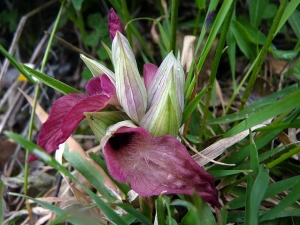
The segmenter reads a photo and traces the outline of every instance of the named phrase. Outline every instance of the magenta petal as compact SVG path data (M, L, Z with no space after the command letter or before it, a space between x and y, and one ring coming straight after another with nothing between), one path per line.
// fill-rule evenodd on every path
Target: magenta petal
M118 32L123 33L122 27L119 19L113 8L111 8L109 13L108 20L108 29L110 34L110 38L112 42L115 36L117 31L120 31Z
M86 92L91 96L98 95L102 95L104 94L111 98L110 102L108 102L112 105L120 105L118 101L116 93L116 89L114 85L111 81L107 75L103 74L103 75L92 78L89 80L86 86Z
M145 65L144 63L143 72L144 81L147 91L148 91L155 75L158 69L159 68L155 65L151 63L146 63Z
M49 117L43 125L39 134L38 139L38 145L43 148L49 153L57 150L59 145L67 140L68 138L77 127L81 121L85 118L84 112L91 112L98 111L104 108L108 103L110 98L105 95L98 95L89 97L83 94L69 94L62 97L55 101L51 110ZM27 161L32 161L38 158L34 157L34 156L30 156Z
M218 196L218 192L215 188L214 183L214 178L200 167L191 157L184 146L175 138L169 135L162 136L155 138L151 137L147 131L143 128L130 128L120 127L104 145L104 152L109 172L113 178L120 182L129 181L133 190L143 196L150 196L162 194L186 194L191 195L195 190L203 199L211 204L219 207Z

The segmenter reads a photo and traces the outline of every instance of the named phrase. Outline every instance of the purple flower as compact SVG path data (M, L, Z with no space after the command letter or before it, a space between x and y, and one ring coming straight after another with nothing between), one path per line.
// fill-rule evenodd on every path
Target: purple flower
M129 182L132 189L142 196L149 196L163 194L191 194L196 191L205 201L219 207L218 193L214 186L214 178L200 167L192 158L183 144L176 138L182 122L182 114L184 107L184 91L185 75L179 60L175 58L172 52L168 54L161 64L159 68L152 64L145 64L143 74L144 82L140 76L135 58L127 39L119 32L119 28L110 24L109 28L113 37L111 56L114 68L114 73L101 64L82 55L81 57L90 69L95 77L88 82L86 89L88 95L80 94L69 94L57 100L53 106L48 119L43 125L38 138L38 144L50 153L58 149L58 145L64 142L72 133L81 121L86 117L95 135L101 143L109 172L113 178L120 182ZM119 106L116 111L106 110L107 105ZM109 21L120 21L115 18L116 14L112 10ZM28 161L36 159L32 154Z
M118 31L122 33L123 30L119 19L113 8L111 8L110 11L108 18L108 27L110 35L110 38L112 42L116 34L116 31Z

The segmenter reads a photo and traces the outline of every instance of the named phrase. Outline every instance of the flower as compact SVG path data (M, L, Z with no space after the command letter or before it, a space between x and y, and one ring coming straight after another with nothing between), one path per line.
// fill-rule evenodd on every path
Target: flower
M111 71L101 64L82 55L81 57L90 69L95 77L88 82L86 89L88 95L80 94L69 94L55 101L48 119L43 125L38 138L38 145L44 148L49 153L58 149L58 145L64 142L76 128L80 122L86 117L94 133L101 143L109 173L116 180L120 182L129 182L132 189L142 196L149 196L163 194L190 194L196 192L206 201L216 206L220 205L218 201L218 193L214 186L214 178L200 167L192 158L183 144L176 138L181 123L184 106L183 90L185 79L184 72L178 59L170 52L163 61L159 68L152 64L145 64L143 74L144 82L141 78L133 52L126 37L119 32L120 23L113 10L109 18L109 29L113 38L111 55L115 73ZM106 110L109 105L116 106L113 110ZM36 156L30 155L28 161L35 160Z

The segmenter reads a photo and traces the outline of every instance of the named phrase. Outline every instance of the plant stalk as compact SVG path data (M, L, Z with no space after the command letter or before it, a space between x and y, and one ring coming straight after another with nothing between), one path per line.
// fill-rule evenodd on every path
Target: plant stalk
M178 14L179 0L172 0L171 17L170 34L170 40L169 51L173 51L173 52L175 56L177 55L175 51L176 51L176 39L178 18Z
M61 16L64 6L65 0L63 0L57 17L47 46L43 59L40 72L44 73L44 71L50 50L54 37L56 31L58 26L59 20ZM30 119L29 128L27 139L30 141L32 138L32 133L34 125L35 112L39 93L40 89L40 82L37 82L35 86L35 92L34 101L33 105ZM25 195L28 195L28 185L29 167L29 163L25 161L24 176L24 187L23 185ZM31 213L31 209L30 205L26 202L26 206L30 215ZM27 161L29 155L29 151L27 148L26 150L26 155L25 157ZM30 221L31 224L33 225L34 223L32 216L30 216Z
M279 24L279 22L283 14L288 2L288 0L282 0L276 15L274 19L271 27L267 37L266 42L261 50L258 60L258 62L255 66L252 73L249 81L241 100L241 105L239 110L242 111L244 108L252 89L259 72L264 61L269 48L276 33L277 28Z
M216 81L216 76L218 67L227 35L229 28L232 16L234 11L236 1L237 0L233 1L225 19L223 26L223 30L222 30L221 34L216 51L212 67L211 73L209 79L209 83L206 101L205 107L201 124L199 138L201 144L202 141L204 132L206 124L209 107L211 99L212 91L213 86Z

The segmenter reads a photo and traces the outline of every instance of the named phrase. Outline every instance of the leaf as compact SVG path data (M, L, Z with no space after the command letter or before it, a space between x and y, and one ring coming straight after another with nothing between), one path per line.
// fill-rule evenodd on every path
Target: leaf
M298 180L298 181L292 189L285 198L278 203L275 207L270 210L260 218L260 222L268 220L273 220L271 219L277 218L278 214L291 205L296 201L300 199L300 191L299 193L300 185L300 180Z
M36 83L29 73L23 68L21 64L17 62L15 58L8 53L3 47L0 43L0 51L18 71L26 77L26 79L30 81L30 82L34 84Z
M266 8L268 4L268 0L253 0L249 1L249 8L250 20L251 24L252 24L256 27L258 27L262 19Z
M276 35L280 30L285 23L290 17L291 15L294 11L299 5L300 4L300 0L292 0L288 3L287 7L286 7L284 12L279 23L276 31L275 34Z
M243 52L248 59L252 59L253 60L255 58L256 54L255 49L256 51L255 45L252 43L254 42L252 37L249 34L245 27L240 24L237 20L232 20L230 28L231 28L233 32L237 43L242 52Z
M249 212L249 216L247 221L247 217L245 218L246 222L245 224L249 224L250 225L254 224L258 224L258 218L260 206L260 204L263 199L263 197L268 186L268 183L270 179L268 171L261 166L257 177L254 182L250 196L249 201L250 199L249 205L250 207L245 210Z
M299 41L300 37L300 11L296 9L289 18L288 20L290 24L298 39Z
M117 205L118 206L127 212L132 215L140 222L145 225L153 225L143 214L138 211L132 206L130 204L120 203L113 203L113 205Z
M30 74L38 79L42 82L56 90L66 95L66 94L75 93L80 93L79 91L62 82L50 77L31 68L24 65L23 64L23 68Z
M227 132L224 136L224 137L228 137L234 135L252 127L265 121L275 116L280 114L294 109L300 105L300 101L297 100L300 98L300 90L297 90L276 102L272 103L273 104L267 106L263 109L255 114L252 115Z
M195 97L187 106L184 110L183 113L182 123L183 125L195 109L203 97L207 90L207 85L206 87L202 89L200 93L198 93Z
M231 175L235 174L244 173L249 173L253 171L251 170L213 170L208 172L216 178L217 177L222 177Z
M53 167L64 174L70 178L82 187L91 197L96 203L97 205L107 217L110 220L116 224L121 225L127 225L121 217L111 208L98 196L86 187L75 178L67 169L57 162L54 158L49 155L42 149L38 146L17 134L10 132L6 131L5 134L6 135L14 140L24 147L28 149L30 153L32 153L39 157L41 160Z
M105 178L102 173L103 173L102 168L100 167L86 155L85 156L85 152L79 149L74 149L70 150L69 148L65 148L64 152L64 156L70 164L84 176L99 192L104 198L111 202L118 200L121 200L121 197L113 190L115 189L113 184L109 187L105 186L103 181L108 179L105 175Z
M158 196L156 202L156 217L159 225L161 224L165 224L166 219L165 215L165 211L164 204L163 200L161 196Z
M82 216L84 215L83 213L66 211L50 203L44 202L34 198L24 195L16 193L11 193L11 195L23 197L31 200L37 203L45 208L50 210L56 214L57 216L58 214L58 218L55 219L55 221L61 220L62 222L67 221L68 221L75 225L79 225L87 223L93 225L95 225L100 224L96 222L91 220L88 220L88 218ZM55 223L50 223L53 224Z
M74 7L78 12L81 8L81 7L83 0L71 0Z
M269 198L270 198L283 192L288 190L297 184L300 180L300 176L297 176L290 178L276 182L267 186L267 189L264 195L263 200ZM229 208L230 209L236 209L241 208L245 206L245 200L246 196L244 193L242 196L241 194L238 198L234 199L227 204L227 205Z

